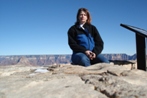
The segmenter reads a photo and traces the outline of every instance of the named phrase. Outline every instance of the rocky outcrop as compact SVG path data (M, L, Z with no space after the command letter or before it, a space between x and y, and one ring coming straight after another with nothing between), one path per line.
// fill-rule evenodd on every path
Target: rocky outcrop
M122 54L103 54L104 56L105 57L110 60L136 60L136 54L132 55Z
M34 64L31 64L29 60L25 57L21 57L18 61L17 65L21 65L32 66Z
M70 64L70 61L71 55L20 55L16 56L0 56L0 64L1 66L4 65L2 66L7 65L15 65L20 62L21 59L24 58L26 59L22 61L25 63L26 63L26 61L32 65L37 66L47 65L62 64Z
M11 66L1 66L0 69L0 98L32 98L147 98L147 74L145 71L134 69L131 70L130 65L119 66L112 63L110 64L100 63L88 67L84 67L76 65L54 65L38 67L32 66L17 66L19 65Z
M31 64L29 65L39 66L48 65L63 64L70 64L71 62L71 55L17 55L13 56L0 56L0 65L15 65L20 62L21 59L22 59L24 63L26 63L26 65ZM104 56L105 57L110 60L134 60L136 59L136 55L130 56L126 54L103 54ZM25 59L24 61L22 58L26 58Z

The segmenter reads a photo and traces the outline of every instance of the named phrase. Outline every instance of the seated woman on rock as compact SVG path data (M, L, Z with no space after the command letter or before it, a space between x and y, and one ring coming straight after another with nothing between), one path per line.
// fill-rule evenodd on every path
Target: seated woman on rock
M72 55L71 59L73 64L78 65L87 66L91 66L89 65L95 64L100 62L109 63L109 59L108 61L101 53L102 52L104 43L97 29L94 25L91 24L91 17L89 11L85 8L80 8L77 13L77 17L75 18L77 19L75 24L69 28L68 33L68 43L73 52Z

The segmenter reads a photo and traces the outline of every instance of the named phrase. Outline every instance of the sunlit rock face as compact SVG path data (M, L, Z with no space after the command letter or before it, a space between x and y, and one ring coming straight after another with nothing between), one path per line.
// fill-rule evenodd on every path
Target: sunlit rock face
M40 66L33 66L21 65L20 63L16 65L6 66L0 66L0 98L33 98L31 97L38 98L147 98L147 73L144 71L135 69L131 69L131 65L130 64L121 66L119 65L115 65L112 63L108 64L104 63L100 63L87 67L80 66L78 65L62 64L58 65L59 64Z

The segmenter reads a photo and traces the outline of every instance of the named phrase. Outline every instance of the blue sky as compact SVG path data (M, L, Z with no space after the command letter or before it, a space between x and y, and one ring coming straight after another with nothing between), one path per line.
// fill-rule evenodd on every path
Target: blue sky
M96 26L104 42L104 49L101 53L125 53L129 55L132 55L136 53L136 48L135 33L124 28L119 25L122 23L138 27L147 30L147 0L0 0L0 55L31 55L58 54L71 54L72 52L68 45L67 30L68 32L69 27L75 23L76 19L77 10L82 7L84 7L88 9L92 17L92 24Z

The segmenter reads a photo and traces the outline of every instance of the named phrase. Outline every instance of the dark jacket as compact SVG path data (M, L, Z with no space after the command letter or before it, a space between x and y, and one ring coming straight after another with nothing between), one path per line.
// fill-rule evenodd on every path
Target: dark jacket
M87 30L83 30L79 25L74 25L69 28L68 33L68 43L73 52L80 52L85 53L86 50L90 50L96 54L97 55L101 53L103 49L103 44L104 44L102 39L98 31L94 25L88 24L86 22L86 25L85 23L83 27Z

